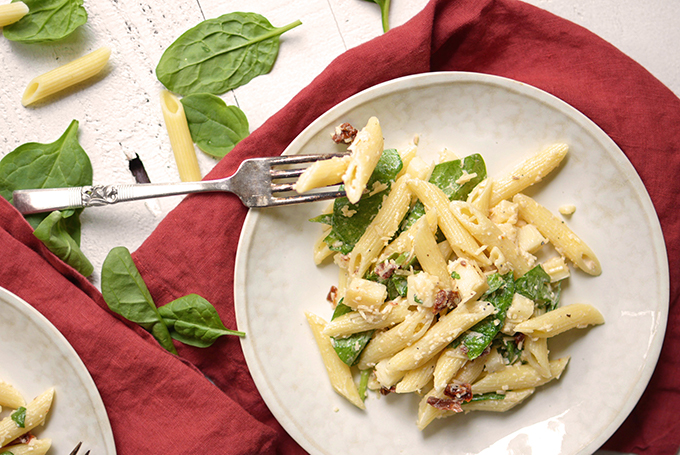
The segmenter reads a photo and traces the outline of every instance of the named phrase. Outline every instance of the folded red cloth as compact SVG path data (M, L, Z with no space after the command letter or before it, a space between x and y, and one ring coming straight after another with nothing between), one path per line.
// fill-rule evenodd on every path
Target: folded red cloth
M279 154L311 122L335 104L364 89L384 81L414 73L449 70L482 72L516 79L552 93L584 113L614 139L635 166L651 196L661 222L667 244L671 274L670 314L664 347L652 380L634 411L604 447L608 449L634 453L675 454L680 444L680 421L673 412L680 406L680 361L673 354L680 351L680 325L678 275L680 268L680 217L674 203L680 191L680 135L680 100L644 69L609 44L582 28L542 10L514 0L432 0L421 13L403 26L342 55L292 101L236 147L208 176L214 178L230 175L244 158ZM120 454L157 453L192 453L220 448L229 453L304 453L272 417L259 395L250 376L237 338L223 338L207 350L178 345L179 358L163 351L145 331L122 322L108 312L99 292L86 280L55 258L32 236L30 228L8 204L0 200L0 249L3 253L0 285L20 295L48 317L71 342L92 374L108 410ZM133 255L158 305L189 293L201 294L215 305L228 327L234 327L233 275L237 242L246 211L235 197L223 193L188 196Z

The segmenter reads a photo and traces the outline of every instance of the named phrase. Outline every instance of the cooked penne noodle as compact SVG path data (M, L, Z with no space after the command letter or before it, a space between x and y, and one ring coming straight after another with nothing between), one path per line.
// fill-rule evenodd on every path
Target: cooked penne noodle
M311 313L306 313L306 317L321 353L324 364L333 389L339 394L344 397L353 404L361 409L365 409L364 403L360 397L349 367L338 357L331 343L330 337L322 333L326 324L323 319Z
M327 324L324 330L324 335L335 337L346 337L354 333L363 332L369 330L380 329L392 326L404 321L409 312L407 306L403 304L397 305L386 303L384 308L390 308L389 312L382 318L378 318L372 322L366 319L358 312L353 312L347 313L334 319Z
M8 446L2 447L0 454L25 455L45 455L51 446L51 439L42 439L32 438L29 442L10 445Z
M565 144L555 144L525 160L516 167L509 173L499 178L494 180L490 202L491 207L495 205L504 199L508 199L532 185L540 181L548 174L559 165L568 152L568 146Z
M461 334L478 322L494 312L494 306L486 302L479 302L474 304L459 305L458 307L439 319L436 324L432 325L425 335L412 345L404 349L389 360L389 368L395 370L411 370L427 362Z
M404 393L419 392L433 379L433 375L437 361L437 357L433 357L431 360L417 368L406 372L403 378L396 384L395 393Z
M514 243L510 241L496 225L478 210L467 202L459 201L452 201L450 204L451 211L463 227L469 231L480 243L486 245L491 249L498 248L504 257L511 266L516 278L520 277L530 270L531 267L525 258L520 254L518 249Z
M342 157L334 157L330 159L317 161L308 167L300 176L294 185L294 189L299 193L303 193L313 189L338 184L342 182L342 177L349 165L350 155Z
M402 168L397 175L397 179L398 178L407 173L409 169L412 169L411 165L412 161L416 158L417 150L417 146L411 145L402 150L399 151L399 155L402 162Z
M468 360L467 356L463 352L459 347L448 347L442 351L442 352L438 358L434 373L434 388L442 391Z
M523 333L532 337L549 338L574 328L584 328L589 325L598 325L604 323L604 319L601 313L593 306L586 304L571 304L554 310L521 323L514 327L516 331Z
M531 366L542 376L548 378L552 375L549 362L549 352L547 344L547 338L540 338L526 337L524 341L524 352L527 354L526 359Z
M71 87L96 75L102 71L109 59L111 52L110 48L106 47L102 47L69 63L36 77L30 81L24 93L21 101L24 106L27 106L65 89Z
M476 208L487 217L490 211L493 180L485 179L476 186L470 193L466 201Z
M527 398L534 393L535 388L528 388L507 392L504 398L500 400L495 399L482 401L471 402L462 404L463 412L476 411L505 412L513 408L524 401Z
M598 259L593 251L561 220L531 198L522 194L516 194L513 199L519 206L520 216L528 223L535 225L541 234L548 239L559 253L565 256L579 268L588 274L596 276L601 274L601 267Z
M18 21L29 12L28 6L24 3L20 1L16 2L0 5L0 27L12 24Z
M452 289L452 280L447 268L447 263L438 246L435 238L429 225L426 217L422 217L415 223L414 252L422 268L426 273L436 276L439 280L439 286L444 289Z
M0 422L0 447L1 447L21 436L44 422L50 409L54 395L54 388L51 388L41 394L25 406L25 412L24 427L19 427L9 415Z
M351 276L363 277L369 266L373 264L396 231L410 206L411 193L407 185L408 177L404 176L395 182L391 191L376 216L366 229L364 233L354 247L349 256L349 263L348 268Z
M381 127L377 118L371 117L368 121L367 125L359 132L348 149L352 152L349 163L342 177L344 184L346 194L349 201L354 204L359 201L366 187L366 185L383 151L384 144Z
M391 357L419 339L426 333L434 319L434 314L426 309L421 309L416 311L411 311L402 322L390 329L379 333L374 336L364 349L359 359L358 365L359 369L366 369L373 366L382 360Z
M378 308L385 303L387 295L387 289L385 285L372 281L360 278L353 278L350 282L345 294L344 304L354 309L365 307L373 307Z
M409 186L417 197L425 206L427 211L435 211L438 217L439 226L454 251L458 256L469 257L473 258L481 264L488 265L490 261L480 251L480 246L475 239L460 223L453 215L449 208L449 201L444 192L434 185L421 180L413 179L409 181Z
M480 394L492 392L501 393L511 390L534 388L545 384L551 380L559 378L570 359L566 357L555 360L549 362L551 375L547 378L540 375L532 366L519 364L508 367L501 371L488 374L476 382L472 384L472 390L473 394Z
M170 142L181 181L197 181L201 180L201 175L194 145L190 132L182 104L178 98L165 89L161 93L161 106Z
M23 397L19 391L15 387L8 383L0 380L0 406L4 406L9 408L16 409L22 406L25 406L25 401Z
M313 255L315 264L318 265L322 263L326 259L334 254L335 252L331 250L324 240L328 234L332 230L331 226L326 226L323 230L322 234L315 243L314 247L314 251Z

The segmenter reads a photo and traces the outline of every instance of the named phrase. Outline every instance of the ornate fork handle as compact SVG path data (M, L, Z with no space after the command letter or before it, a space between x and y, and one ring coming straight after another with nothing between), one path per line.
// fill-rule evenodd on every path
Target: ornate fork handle
M16 190L13 195L13 202L16 208L23 214L30 214L62 209L90 207L108 205L128 201L201 192L216 191L231 191L228 179L193 182L186 182L167 184L144 184L100 185L80 187L27 190Z

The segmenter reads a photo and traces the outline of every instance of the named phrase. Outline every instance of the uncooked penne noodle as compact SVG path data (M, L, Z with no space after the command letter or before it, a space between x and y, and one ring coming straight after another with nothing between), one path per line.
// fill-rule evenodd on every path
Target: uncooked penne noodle
M475 239L460 223L453 215L449 208L449 200L443 191L433 184L421 180L413 179L409 181L409 186L414 193L425 206L427 211L435 211L437 215L439 226L454 251L458 256L469 257L473 258L482 265L490 265L489 260L480 251L480 246Z
M0 380L0 406L4 406L9 408L16 409L22 406L25 406L25 401L23 397L19 391L12 385L6 382Z
M369 330L380 329L393 326L403 321L410 312L405 304L394 305L387 303L384 305L392 307L384 318L380 318L373 321L366 320L359 312L350 312L336 318L329 322L324 329L324 334L333 337L346 337L352 334Z
M404 349L389 360L389 369L400 370L404 371L413 369L427 362L466 330L495 311L494 306L487 302L477 302L470 304L460 305L433 324L424 336L412 345Z
M182 104L179 99L167 90L161 91L161 106L170 142L181 181L197 181L201 180L201 175L194 145L188 126L187 121Z
M360 397L349 367L337 355L331 343L330 338L322 333L326 324L323 319L311 313L306 313L307 320L313 333L318 346L333 389L339 394L361 409L365 409L364 403Z
M0 27L12 24L18 21L29 12L29 7L24 3L20 1L16 2L0 5Z
M45 455L51 446L51 439L42 438L44 439L33 438L27 443L13 444L13 445L2 447L0 454L10 453L13 455Z
M548 239L559 253L565 256L579 268L588 274L596 276L601 274L601 267L598 259L590 247L582 240L561 220L531 198L523 194L516 194L513 199L519 206L520 217L537 228L541 234Z
M532 185L540 181L548 174L559 165L568 152L568 145L559 143L553 145L522 162L509 173L499 178L494 180L491 194L490 206L494 206L502 200L510 198Z
M350 155L342 157L334 157L330 159L317 161L308 167L300 176L294 185L294 189L299 193L303 193L313 189L338 184L342 182L342 177L349 165Z
M50 409L54 395L54 388L50 388L38 396L32 401L26 405L25 412L24 427L19 427L9 415L0 422L0 447L1 447L21 436L44 422Z
M413 370L407 371L402 380L397 383L395 389L395 393L404 393L419 392L433 379L433 375L437 361L437 357L433 357L430 361Z
M520 253L516 245L505 236L498 226L494 224L491 220L469 203L462 201L451 201L450 207L453 214L464 228L468 230L480 243L486 245L489 249L498 248L510 265L511 264L515 277L518 278L523 275L531 269L531 267L525 258Z
M521 403L535 391L535 388L528 388L507 392L504 398L499 400L494 399L464 403L461 406L464 412L475 411L504 412L509 410Z
M447 267L447 263L440 250L427 220L427 217L421 217L415 224L414 252L422 268L426 273L436 276L439 280L439 286L444 289L452 289L452 280Z
M508 367L500 371L488 374L476 382L472 384L472 390L473 394L480 394L492 392L502 393L506 391L538 387L545 384L553 379L558 379L569 361L569 357L564 357L550 362L551 377L542 377L532 366L518 364Z
M434 319L434 313L428 309L421 309L409 312L404 321L386 331L376 334L367 345L361 354L358 364L359 369L366 369L372 367L381 360L391 357L419 339L426 333Z
M354 247L349 256L349 263L348 268L351 276L363 277L365 273L377 259L383 249L394 235L410 206L411 192L407 186L408 176L404 176L396 181L378 213Z
M515 331L523 333L532 337L547 338L554 336L574 328L584 328L589 325L597 325L605 323L602 315L596 308L591 305L585 304L572 304L564 306L530 319L515 326Z
M368 121L367 125L357 134L354 140L348 149L352 152L350 160L346 170L342 177L344 184L346 194L349 201L354 204L359 201L366 187L368 181L383 151L384 142L380 125L377 117L371 117Z
M109 59L111 52L110 48L106 47L102 47L69 63L36 77L30 81L22 97L22 105L27 106L88 79L100 73L105 66Z

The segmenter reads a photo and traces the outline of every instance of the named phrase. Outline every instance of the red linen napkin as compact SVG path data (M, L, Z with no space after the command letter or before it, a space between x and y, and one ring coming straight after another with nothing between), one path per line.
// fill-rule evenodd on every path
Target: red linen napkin
M642 454L675 454L680 444L680 422L674 411L680 407L680 362L674 354L680 352L680 327L678 273L680 266L680 218L674 204L680 191L680 136L680 100L636 63L592 33L537 8L512 0L433 0L407 24L338 57L314 82L223 159L208 177L215 178L230 175L244 158L281 153L294 137L323 112L349 96L378 83L408 74L447 70L484 72L516 79L552 93L584 113L614 139L635 166L651 196L661 221L670 258L671 282L670 314L665 342L656 371L641 401L604 448ZM201 350L178 345L180 358L164 352L146 332L125 323L108 313L99 291L58 260L33 238L29 227L9 205L0 200L0 250L4 259L0 269L0 285L20 295L48 317L73 344L94 377L108 410L120 454L218 453L271 453L303 453L277 423L258 394L250 377L237 338L221 339L212 348ZM199 293L214 304L228 327L235 327L233 300L233 272L237 243L246 210L231 194L206 194L187 197L133 255L158 305L189 293Z

